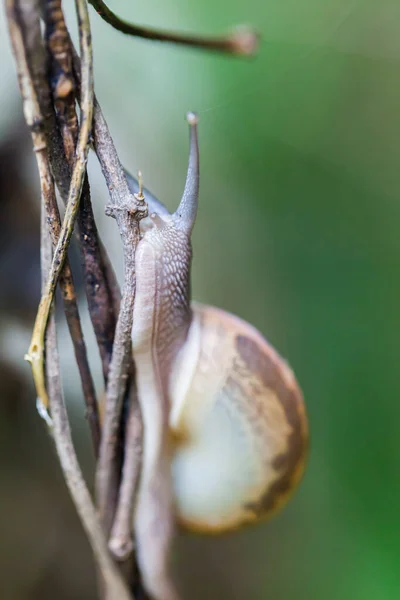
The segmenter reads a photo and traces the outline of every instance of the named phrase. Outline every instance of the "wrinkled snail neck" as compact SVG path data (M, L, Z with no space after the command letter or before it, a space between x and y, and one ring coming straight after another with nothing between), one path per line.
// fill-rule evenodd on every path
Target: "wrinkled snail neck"
M177 211L170 215L163 205L150 196L149 201L150 224L145 225L136 253L136 280L137 284L133 324L133 352L136 365L138 395L144 425L143 460L135 520L135 530L138 547L138 558L146 587L155 598L172 599L175 595L169 584L167 563L169 547L174 527L169 450L168 426L170 403L168 391L170 372L177 354L185 342L191 322L190 296L191 234L197 211L199 183L199 160L196 115L189 114L188 119L190 127L190 154L185 189ZM136 193L134 180L129 177L130 189Z

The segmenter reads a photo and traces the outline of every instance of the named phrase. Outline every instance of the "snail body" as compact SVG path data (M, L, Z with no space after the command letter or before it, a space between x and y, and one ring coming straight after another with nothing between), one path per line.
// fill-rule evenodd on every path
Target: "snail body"
M303 397L291 369L256 329L244 321L222 310L190 301L191 234L197 211L199 180L199 160L197 134L197 116L189 114L190 149L188 170L184 194L177 210L172 214L146 190L145 196L150 216L141 222L141 239L135 252L136 292L132 339L139 401L144 425L143 458L134 522L139 564L147 591L157 600L172 600L177 597L168 577L167 563L170 543L176 521L185 528L204 533L215 533L232 530L267 517L284 505L297 485L303 472L308 443L308 432ZM140 193L137 182L127 174L131 192Z

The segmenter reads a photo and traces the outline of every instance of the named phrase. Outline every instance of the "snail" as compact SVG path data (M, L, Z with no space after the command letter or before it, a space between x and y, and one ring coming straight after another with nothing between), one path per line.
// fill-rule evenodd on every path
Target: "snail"
M190 129L190 153L185 189L177 210L172 214L146 189L145 196L150 215L141 222L141 238L136 251L136 294L132 336L134 361L136 365L138 395L144 426L143 459L134 526L140 567L147 591L156 599L176 598L173 592L166 592L166 558L174 524L171 514L183 528L203 533L218 533L232 530L268 517L284 505L298 484L304 471L308 444L308 426L302 394L290 367L256 329L241 319L220 309L192 302L190 298L191 236L197 213L199 184L199 157L196 114L190 112L187 117ZM127 173L130 191L143 199L141 185Z

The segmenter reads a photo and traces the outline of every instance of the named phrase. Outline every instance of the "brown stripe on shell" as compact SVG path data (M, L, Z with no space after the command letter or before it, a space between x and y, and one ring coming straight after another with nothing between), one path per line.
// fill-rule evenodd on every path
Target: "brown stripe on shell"
M277 455L272 462L272 467L280 474L275 482L269 485L258 502L249 504L245 507L259 516L266 516L284 504L302 476L308 447L308 430L302 394L291 371L287 365L271 347L270 351L267 345L263 347L253 339L244 335L238 335L235 340L238 353L248 369L254 373L266 387L274 391L284 411L287 421L291 428L291 432L288 439L288 450L283 454Z

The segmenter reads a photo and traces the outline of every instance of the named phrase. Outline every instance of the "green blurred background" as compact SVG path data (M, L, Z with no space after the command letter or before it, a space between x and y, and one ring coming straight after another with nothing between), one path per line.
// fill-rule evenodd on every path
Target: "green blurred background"
M207 539L183 534L177 543L175 566L185 599L286 600L290 597L311 600L393 600L400 597L400 404L399 400L400 306L400 3L396 0L227 0L130 2L121 0L108 3L123 17L158 27L213 34L225 31L233 24L247 22L255 25L264 38L257 59L240 60L127 38L105 25L91 8L94 46L96 90L125 166L143 171L146 185L172 208L179 199L184 185L188 146L184 115L189 108L200 113L201 205L194 236L193 290L195 298L237 313L257 326L291 363L305 392L312 433L311 455L305 479L291 504L273 521L228 537ZM1 599L96 598L90 551L70 502L44 428L35 413L34 396L28 367L22 363L38 299L38 182L28 137L25 131L3 14L0 23L1 52L0 117L0 309L1 397L0 410L0 595ZM77 378L65 326L61 319L60 345L63 356L66 391L82 460L89 473L92 461ZM103 216L107 195L93 156L90 165L99 225L120 274L122 261L116 224ZM93 368L99 374L96 350L92 350ZM87 326L88 341L93 346L93 336Z

